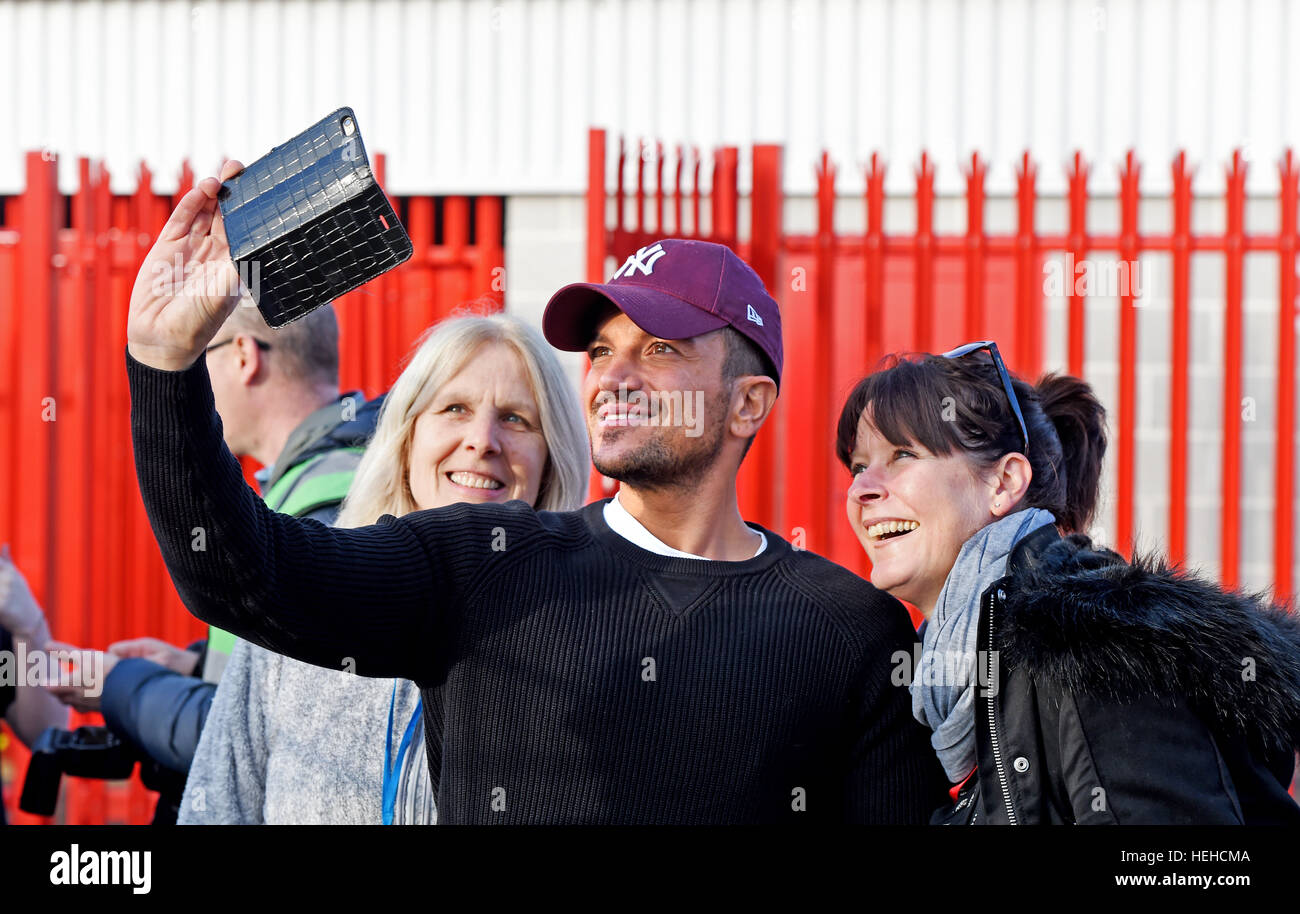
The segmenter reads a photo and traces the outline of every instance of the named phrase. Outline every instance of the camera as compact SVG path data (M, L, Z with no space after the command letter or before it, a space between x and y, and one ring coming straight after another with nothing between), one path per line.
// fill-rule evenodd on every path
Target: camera
M152 824L175 824L186 778L185 774L166 768L144 755L135 745L102 726L83 726L73 730L52 727L43 731L31 747L31 755L19 804L20 809L33 815L52 816L55 812L62 775L111 780L129 779L139 762L141 779L145 787L160 794Z

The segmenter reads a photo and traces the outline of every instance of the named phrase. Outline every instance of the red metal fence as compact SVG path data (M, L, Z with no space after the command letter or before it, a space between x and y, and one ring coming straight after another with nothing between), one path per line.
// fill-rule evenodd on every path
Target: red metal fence
M1250 251L1278 256L1276 468L1273 563L1276 595L1292 594L1297 216L1297 163L1289 149L1279 164L1279 226L1275 234L1246 234L1244 226L1246 164L1236 152L1226 175L1224 230L1210 235L1191 232L1192 171L1181 152L1172 162L1172 232L1144 234L1139 225L1141 167L1130 151L1120 170L1119 234L1092 233L1088 227L1089 167L1077 154L1068 172L1068 232L1043 234L1035 225L1037 166L1026 152L1016 170L1016 227L1012 234L990 234L984 229L986 164L975 154L966 167L966 232L944 236L934 231L935 167L924 153L915 172L915 230L908 234L885 234L885 164L873 155L865 170L865 233L838 234L834 222L836 168L824 154L817 170L817 232L809 237L783 231L782 147L754 145L748 239L740 237L739 149L727 146L712 152L710 187L702 189L699 151L640 143L631 153L619 139L613 196L614 226L607 226L607 139L603 129L589 133L587 278L601 282L615 263L659 236L700 238L728 244L753 266L782 306L787 364L776 414L741 468L741 513L862 574L870 570L842 511L849 478L833 458L833 424L849 387L888 351L942 351L965 341L996 338L1015 372L1034 378L1044 369L1044 257L1060 251L1074 264L1100 252L1135 270L1140 255L1159 251L1171 255L1171 424L1168 556L1184 562L1187 548L1190 255L1199 251L1223 256L1225 301L1221 532L1221 580L1235 587L1239 576L1243 257ZM1108 404L1117 445L1115 548L1128 555L1133 547L1137 349L1134 283L1119 289L1119 402ZM1083 376L1088 297L1077 282L1067 282L1067 370ZM635 189L625 186L629 167L635 174Z
M176 196L154 193L149 172L142 167L137 190L129 196L113 195L106 169L85 159L79 161L80 188L69 197L58 193L55 160L47 153L29 153L26 162L27 185L22 194L0 199L0 504L0 542L11 542L14 558L47 611L56 639L98 649L123 638L152 635L181 645L203 634L203 627L185 611L166 574L137 493L130 442L124 364L126 310L135 273L178 197L193 185L194 176L186 164ZM495 310L503 306L503 198L408 197L393 201L414 243L413 258L395 270L338 300L341 383L372 396L388 388L411 344L425 327L467 301ZM68 779L60 821L75 824L149 821L153 796L138 785ZM14 812L27 755L9 733L3 733L5 800L16 822L44 821ZM73 723L98 722L98 716L75 715ZM375 169L382 182L383 156L377 156Z

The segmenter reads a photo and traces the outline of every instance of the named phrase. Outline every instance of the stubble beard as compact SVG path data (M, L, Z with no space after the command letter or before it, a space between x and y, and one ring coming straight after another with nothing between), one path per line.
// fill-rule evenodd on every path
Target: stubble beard
M598 472L629 487L650 491L680 490L689 492L697 489L715 463L722 449L725 437L722 423L704 424L704 434L696 438L687 437L682 427L658 428L655 436L631 452L612 460L598 457L593 446L592 461ZM714 398L712 416L724 417L729 398L724 394ZM668 444L674 434L687 444L681 450L675 450ZM636 429L614 429L615 438L620 438ZM597 434L610 434L608 429Z

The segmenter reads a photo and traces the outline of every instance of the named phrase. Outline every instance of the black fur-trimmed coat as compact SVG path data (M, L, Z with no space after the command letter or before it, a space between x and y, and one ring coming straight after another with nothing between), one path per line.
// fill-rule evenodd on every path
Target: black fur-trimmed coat
M983 593L978 659L989 687L975 687L977 771L962 787L953 806L936 812L935 823L1000 823L1153 824L1300 823L1300 808L1287 793L1300 743L1300 617L1249 596L1221 591L1217 586L1147 559L1131 563L1077 535L1062 538L1049 526L1025 538L1010 556L1007 575Z

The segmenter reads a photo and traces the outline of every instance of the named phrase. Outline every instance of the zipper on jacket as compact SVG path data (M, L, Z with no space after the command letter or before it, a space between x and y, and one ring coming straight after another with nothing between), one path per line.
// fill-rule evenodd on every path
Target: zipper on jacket
M1008 780L1003 767L994 711L995 693L988 696L988 718L991 744L997 773L1010 825L1018 824L1011 797ZM994 642L993 634L994 628L994 611L996 604L996 597L990 593L988 612L989 625L988 636L988 653L985 658L987 681L991 686L993 674L991 660Z

